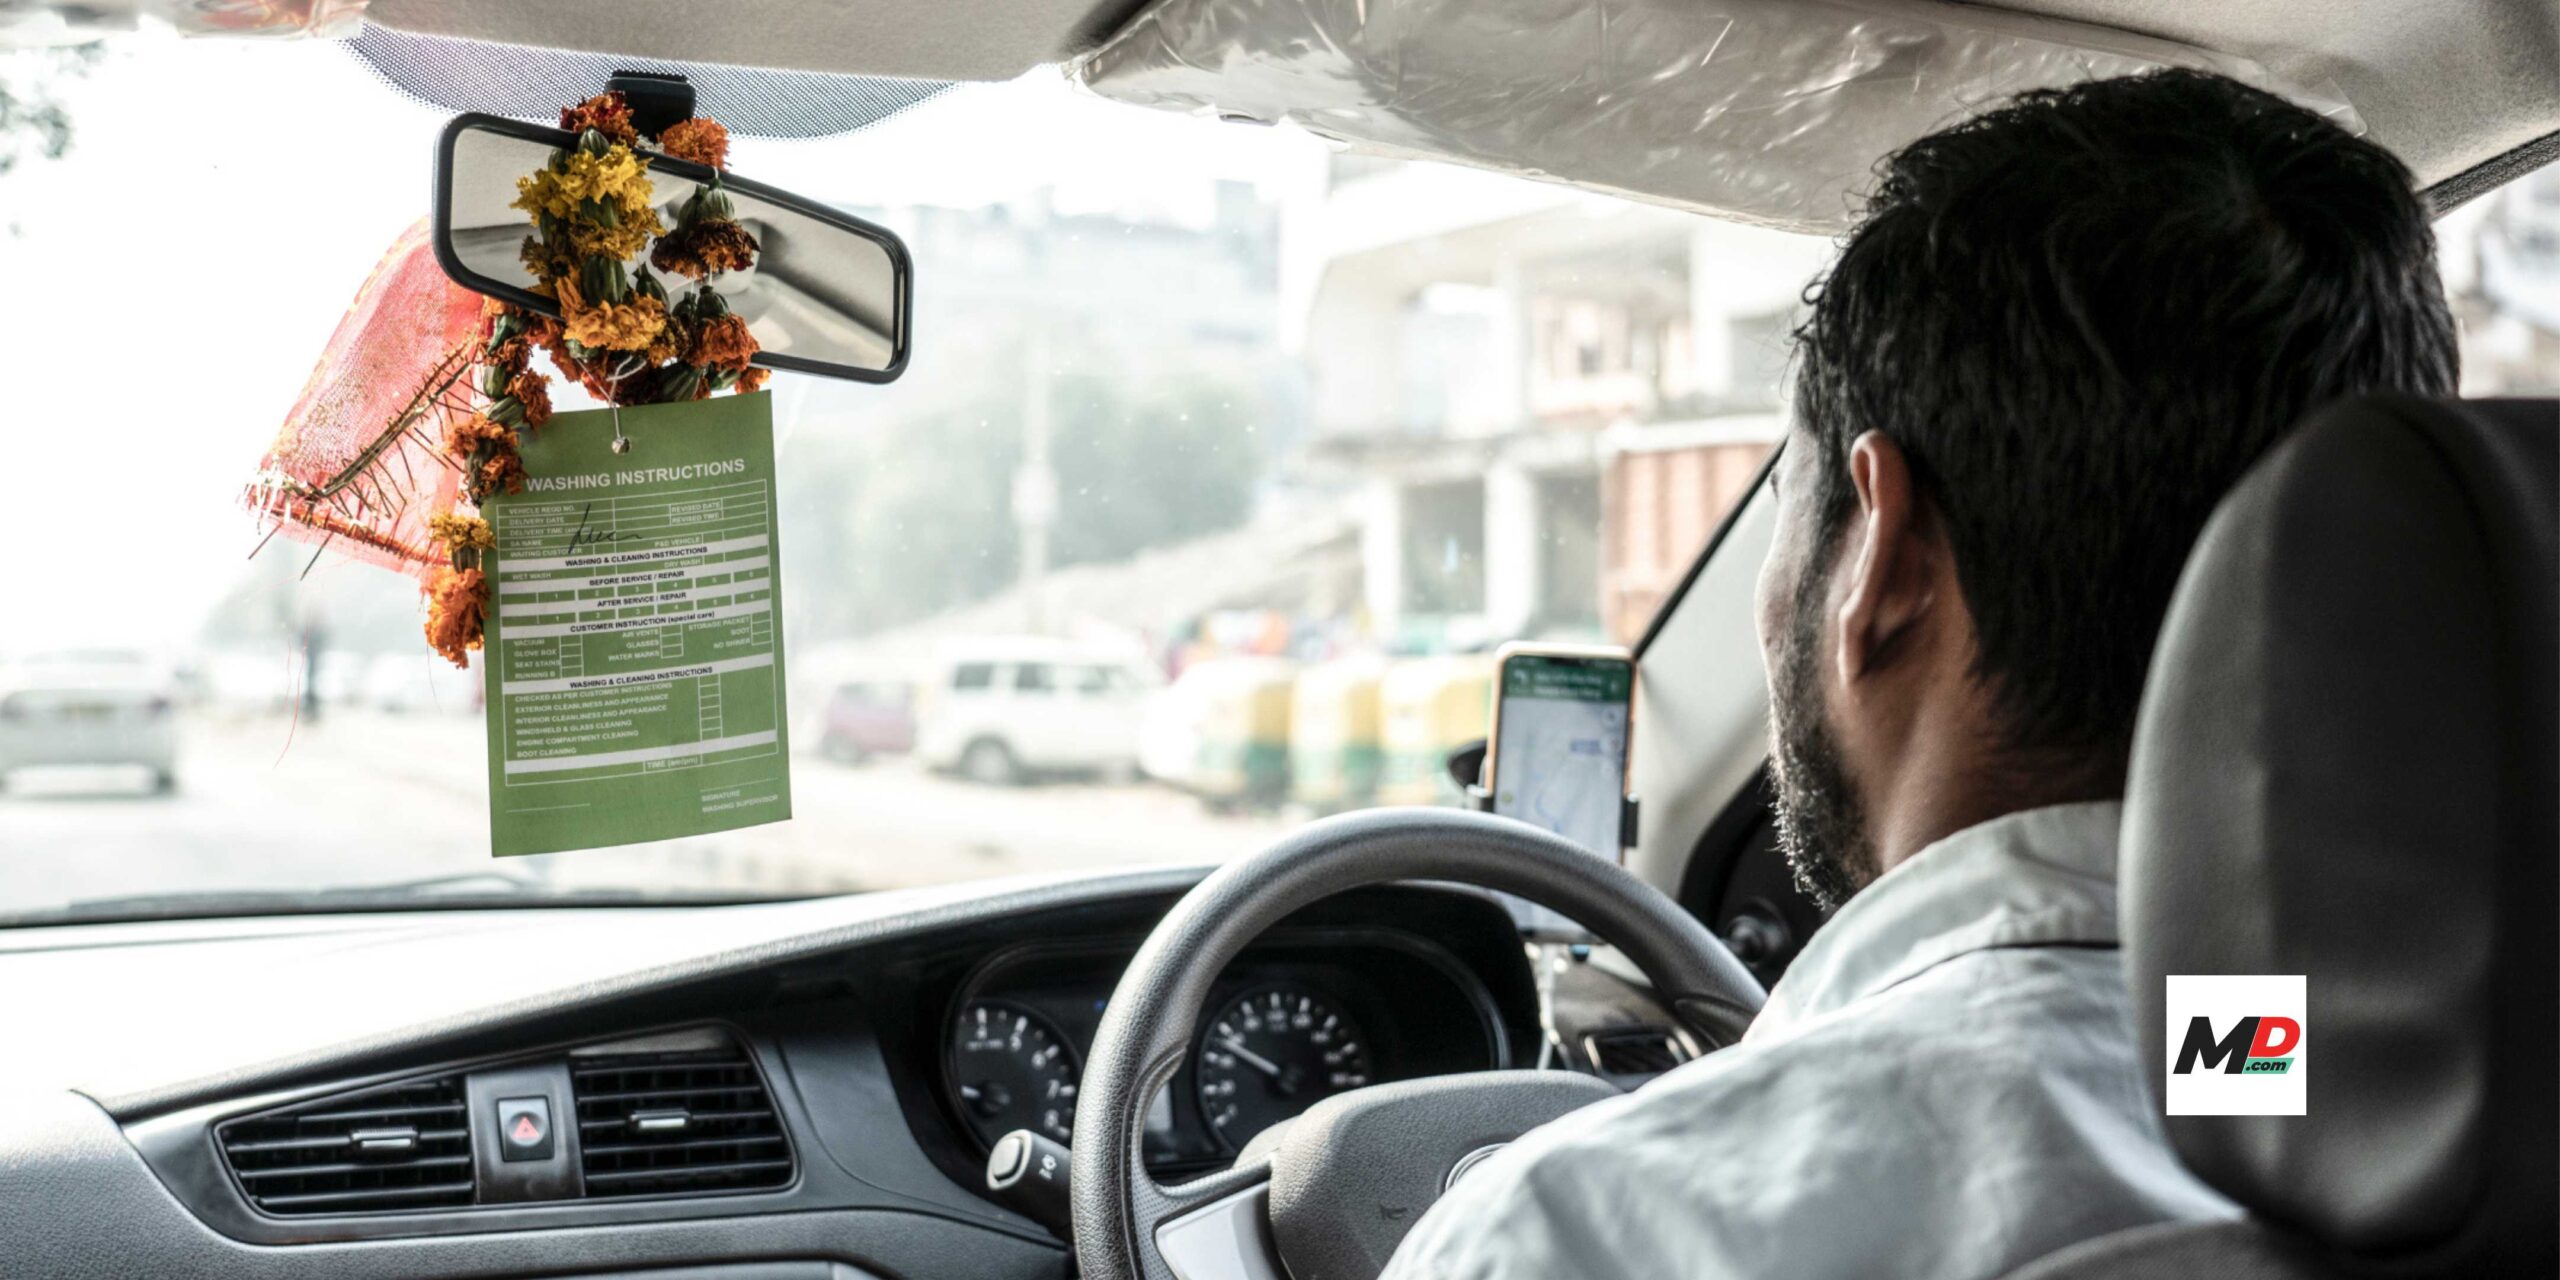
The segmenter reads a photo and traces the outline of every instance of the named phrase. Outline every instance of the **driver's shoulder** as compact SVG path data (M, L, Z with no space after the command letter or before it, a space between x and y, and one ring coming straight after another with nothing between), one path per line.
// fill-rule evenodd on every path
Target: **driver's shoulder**
M1679 1068L1626 1096L1574 1114L1534 1135L1541 1150L1568 1166L1586 1160L1630 1179L1654 1178L1653 1159L1675 1164L1706 1133L1724 1150L1766 1145L1776 1159L1809 1140L1817 1142L1834 1125L1868 1151L1906 1131L1919 1144L1944 1150L1951 1129L2001 1113L2078 1107L2091 1097L2116 1110L2139 1106L2139 1080L2127 1002L2120 986L2074 971L2095 963L2112 975L2114 956L2019 952L1939 969L1764 1037L1759 1034Z
M1458 1204L1425 1220L1435 1230L1402 1278L1485 1280L1534 1275L1873 1274L1876 1259L1893 1255L1908 1274L1960 1273L2008 1213L2033 1200L2037 1182L2084 1188L2106 1180L2111 1155L2087 1147L2092 1131L2154 1144L2156 1121L2145 1121L2124 1011L2066 957L2020 955L1985 966L1950 966L1765 1037L1705 1056L1631 1093L1587 1107L1526 1135L1451 1190ZM1970 1224L1927 1253L1902 1229L1923 1221ZM1895 1203L1899 1214L1862 1219L1855 1207ZM1951 1167L1981 1175L1950 1179Z

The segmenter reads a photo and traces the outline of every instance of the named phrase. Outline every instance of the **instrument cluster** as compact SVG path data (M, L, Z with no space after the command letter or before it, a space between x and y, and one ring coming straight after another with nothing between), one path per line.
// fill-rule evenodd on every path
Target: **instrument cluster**
M1149 1110L1145 1141L1147 1162L1163 1170L1213 1166L1232 1159L1254 1136L1328 1097L1378 1081L1500 1066L1508 1050L1490 998L1472 973L1432 948L1382 932L1351 937L1270 940L1240 958L1216 984L1203 1010L1192 1051ZM1129 952L1115 948L1031 946L997 956L961 985L944 1026L942 1076L950 1110L982 1148L1018 1128L1070 1143L1082 1065Z

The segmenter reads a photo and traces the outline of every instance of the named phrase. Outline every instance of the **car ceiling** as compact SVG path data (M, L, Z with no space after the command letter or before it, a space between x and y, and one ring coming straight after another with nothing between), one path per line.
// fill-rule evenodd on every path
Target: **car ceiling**
M1998 9L2111 28L2253 60L2287 83L2333 87L2350 101L2374 136L2397 151L2427 185L2447 179L2560 130L2560 0L2467 0L2461 3L2413 4L2400 0L2218 0L2210 4L2162 0L2031 0L2000 6L1944 6L1925 0L1865 0L1864 8L1927 15ZM1140 0L874 0L859 4L798 0L582 0L528 5L516 0L372 0L368 21L397 30L625 56L932 80L997 81L1089 51L1148 6ZM1259 6L1271 0L1230 0L1238 6Z

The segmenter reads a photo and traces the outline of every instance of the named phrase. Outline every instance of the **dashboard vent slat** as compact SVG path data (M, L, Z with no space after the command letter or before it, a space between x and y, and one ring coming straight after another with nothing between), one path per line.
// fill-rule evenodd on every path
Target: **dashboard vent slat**
M1652 1076L1667 1072L1689 1060L1691 1055L1683 1044L1666 1029L1659 1027L1629 1027L1594 1033L1584 1037L1585 1048L1593 1068L1602 1074Z
M313 1214L359 1210L373 1212L466 1206L474 1202L474 1171L460 1075L413 1081L328 1098L230 1121L217 1128L217 1145L244 1194L259 1210L278 1215Z
M589 1196L630 1196L754 1190L785 1185L795 1170L791 1149L759 1072L743 1050L734 1043L712 1050L571 1057L572 1088L581 1146L581 1165Z

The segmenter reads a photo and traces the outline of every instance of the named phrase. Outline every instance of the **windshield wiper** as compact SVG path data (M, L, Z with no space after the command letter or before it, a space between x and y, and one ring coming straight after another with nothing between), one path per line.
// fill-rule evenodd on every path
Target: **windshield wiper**
M819 895L809 893L617 886L558 887L534 878L490 870L306 890L211 890L129 895L74 900L60 905L0 917L0 927L256 916L402 911L610 906L714 906L803 899Z

